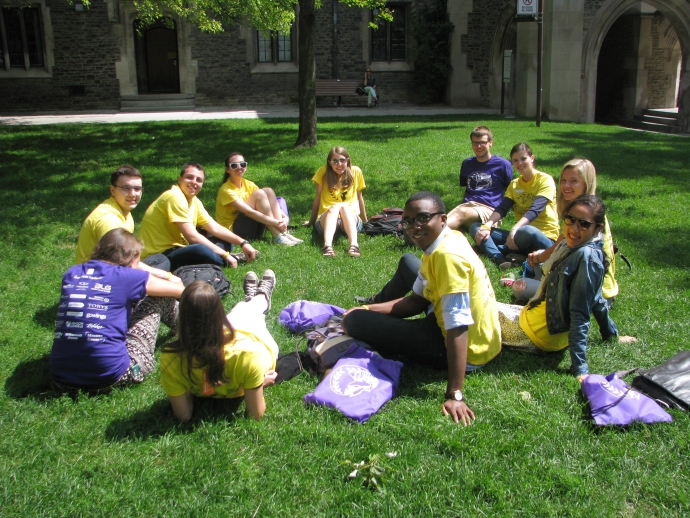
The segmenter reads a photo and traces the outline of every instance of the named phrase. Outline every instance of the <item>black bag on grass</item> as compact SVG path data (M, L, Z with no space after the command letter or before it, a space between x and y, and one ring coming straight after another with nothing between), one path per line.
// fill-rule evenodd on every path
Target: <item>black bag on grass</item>
M221 298L230 292L230 283L224 272L219 266L208 264L202 264L200 265L191 265L179 267L172 273L180 278L185 287L197 280L205 281L212 285Z
M363 224L362 228L362 232L370 236L383 235L394 235L398 237L403 237L402 218L403 209L397 208L385 208L381 214L377 214L369 218L368 222Z
M682 351L658 366L647 369L637 369L638 375L633 379L632 387L654 399L668 408L673 408L686 411L690 409L690 351Z

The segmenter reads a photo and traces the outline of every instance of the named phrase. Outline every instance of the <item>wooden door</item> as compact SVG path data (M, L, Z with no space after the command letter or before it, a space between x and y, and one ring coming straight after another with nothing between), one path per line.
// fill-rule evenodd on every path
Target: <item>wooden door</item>
M145 40L148 75L148 91L152 93L180 93L176 30L165 27L153 27L145 32Z

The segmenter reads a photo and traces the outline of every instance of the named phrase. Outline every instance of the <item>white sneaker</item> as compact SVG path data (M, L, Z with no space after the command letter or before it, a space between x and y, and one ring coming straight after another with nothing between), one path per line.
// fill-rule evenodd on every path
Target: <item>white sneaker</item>
M287 237L296 244L303 244L304 242L303 240L296 237L288 232L286 232L282 235L288 236Z
M278 244L286 246L294 246L300 243L298 243L290 239L287 234L283 233L281 233L273 237L272 241L274 244Z

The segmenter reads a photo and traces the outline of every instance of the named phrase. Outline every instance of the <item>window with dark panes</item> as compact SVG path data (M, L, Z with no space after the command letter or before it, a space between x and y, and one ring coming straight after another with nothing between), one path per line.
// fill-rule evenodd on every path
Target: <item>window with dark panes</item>
M34 7L17 8L13 7L3 7L0 11L0 45L2 52L0 66L6 70L13 68L21 68L28 69L34 67L43 67L45 63L44 57L41 22L39 9Z
M371 29L372 61L405 61L406 57L406 9L405 5L388 4L393 14L393 21L391 22L381 20L374 22L378 25L378 29ZM375 19L375 12L372 12L372 19Z
M291 35L286 35L275 33L267 35L257 31L258 63L267 63L292 62L292 42Z

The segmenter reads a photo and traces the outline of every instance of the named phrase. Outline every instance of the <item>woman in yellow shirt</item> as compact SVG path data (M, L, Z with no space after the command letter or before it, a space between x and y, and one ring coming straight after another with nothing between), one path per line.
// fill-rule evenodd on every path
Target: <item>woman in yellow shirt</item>
M260 281L254 272L247 272L243 285L246 296L244 301L238 303L227 316L220 298L211 285L203 281L195 281L185 288L180 301L179 316L179 335L178 340L163 347L161 357L161 384L169 398L175 418L186 423L192 416L195 397L231 398L244 397L247 413L256 420L260 420L266 409L263 393L263 388L274 384L277 374L275 370L278 346L266 328L265 314L270 308L271 295L275 285L275 275L272 270L265 270Z

